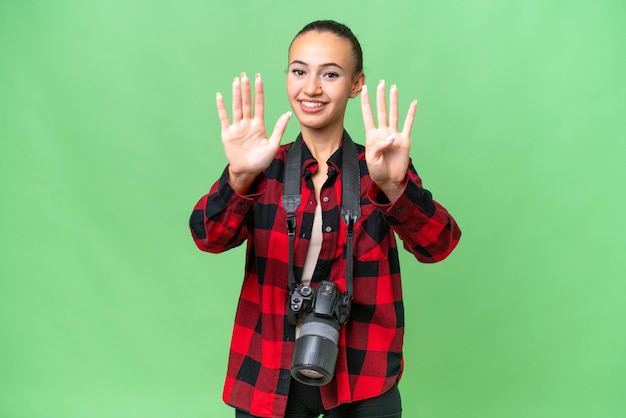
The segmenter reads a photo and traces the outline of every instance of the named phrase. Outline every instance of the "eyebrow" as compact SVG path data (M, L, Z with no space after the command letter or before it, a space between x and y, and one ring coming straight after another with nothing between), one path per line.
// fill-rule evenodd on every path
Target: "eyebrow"
M321 67L336 67L342 70L343 70L343 66L342 68L339 64L334 63L330 62L332 63L326 63L321 65ZM307 66L310 65L305 62L298 60L294 60L289 64L290 66L295 64Z

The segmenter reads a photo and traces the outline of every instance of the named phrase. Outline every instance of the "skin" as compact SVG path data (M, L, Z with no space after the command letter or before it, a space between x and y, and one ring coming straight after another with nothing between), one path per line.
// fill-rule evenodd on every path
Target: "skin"
M409 162L410 134L417 108L417 100L410 104L401 132L398 128L398 90L395 85L391 85L389 111L387 105L385 81L381 80L376 89L376 125L363 72L355 72L355 60L350 42L331 33L311 31L304 34L295 39L289 52L289 69L286 82L288 96L292 109L299 121L303 138L319 164L319 169L312 178L318 194L327 172L326 161L341 144L345 111L348 100L361 94L361 103L366 139L366 160L371 178L392 202L401 195L406 184L406 172ZM292 113L288 112L280 116L274 126L272 133L268 136L264 120L264 95L262 78L258 73L254 80L254 106L252 106L251 81L243 72L240 78L235 78L232 85L232 122L229 118L222 94L218 93L216 99L222 134L222 141L228 162L229 183L237 193L244 194L258 175L270 165L280 146L280 141Z
M289 64L286 82L287 95L291 106L300 123L301 131L304 139L314 155L322 157L318 161L324 160L338 148L342 137L344 117L348 100L357 96L361 91L365 78L362 72L355 73L355 62L349 41L330 33L308 32L295 39L289 51Z
M326 162L340 145L343 134L343 123L348 100L355 97L360 93L365 78L361 72L355 73L355 63L349 41L327 32L308 32L296 38L289 51L289 64L286 85L287 96L294 112L299 121L303 138L318 163L318 170L311 175L318 202L321 188L327 177L328 167Z

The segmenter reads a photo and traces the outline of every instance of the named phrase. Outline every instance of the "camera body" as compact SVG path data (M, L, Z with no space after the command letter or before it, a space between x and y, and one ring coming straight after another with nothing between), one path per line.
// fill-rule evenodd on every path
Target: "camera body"
M316 289L306 285L299 284L291 293L289 299L288 320L290 324L296 325L300 319L304 319L299 336L295 343L292 365L290 372L293 377L302 383L315 386L320 386L326 384L332 379L338 352L337 346L340 326L346 323L349 315L351 301L349 295L340 293L336 284L329 281L322 281Z
M291 291L289 301L288 320L290 324L296 325L299 319L303 319L312 312L319 316L331 318L334 317L340 325L346 324L350 311L350 300L346 295L340 293L336 284L332 282L323 280L317 288L301 284Z

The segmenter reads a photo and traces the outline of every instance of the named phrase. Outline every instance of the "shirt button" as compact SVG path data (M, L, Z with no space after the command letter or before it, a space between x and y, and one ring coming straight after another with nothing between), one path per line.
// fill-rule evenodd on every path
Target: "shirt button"
M397 209L393 212L397 215L400 214L401 210L402 209Z
M322 197L324 198L322 199L324 203L327 203L329 201L329 197L328 196L324 196L326 197Z
M326 232L330 232L332 231L332 227L331 226L327 226L325 229Z

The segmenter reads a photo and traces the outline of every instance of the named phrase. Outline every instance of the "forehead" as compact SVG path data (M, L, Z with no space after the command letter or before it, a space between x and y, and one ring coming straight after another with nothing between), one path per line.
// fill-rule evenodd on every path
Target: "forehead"
M289 62L296 60L312 65L320 64L335 63L345 68L354 63L353 51L351 43L346 39L329 32L323 32L311 31L303 34L294 39L289 52Z

